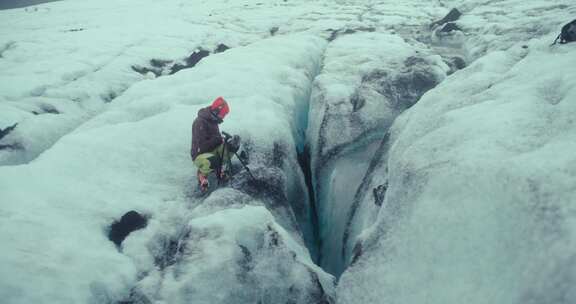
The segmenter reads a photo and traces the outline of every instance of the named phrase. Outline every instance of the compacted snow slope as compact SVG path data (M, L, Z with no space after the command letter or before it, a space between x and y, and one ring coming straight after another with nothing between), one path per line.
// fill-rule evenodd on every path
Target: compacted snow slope
M576 44L549 47L562 25L576 17L576 6L570 1L472 1L290 1L141 1L66 0L27 8L0 11L0 239L0 297L2 303L494 303L574 303L576 278L576 160L575 156ZM195 170L189 157L190 126L197 112L219 95L230 101L231 113L220 128L241 136L255 182L235 164L238 172L229 184L202 199L193 195L196 188ZM118 247L107 238L111 224L132 209L147 217L147 227L131 233ZM463 13L452 32L429 26L454 8Z

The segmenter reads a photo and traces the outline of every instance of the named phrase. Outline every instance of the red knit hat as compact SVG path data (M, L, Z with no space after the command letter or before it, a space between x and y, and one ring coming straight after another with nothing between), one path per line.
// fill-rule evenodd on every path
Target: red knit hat
M214 100L214 101L210 107L210 110L214 112L219 118L224 119L225 116L229 113L230 109L227 103L224 99L223 97L219 97Z

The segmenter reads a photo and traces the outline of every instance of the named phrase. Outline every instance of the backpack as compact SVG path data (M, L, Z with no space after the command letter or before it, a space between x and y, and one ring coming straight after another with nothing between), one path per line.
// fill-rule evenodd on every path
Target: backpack
M576 41L576 19L571 22L563 26L560 33L552 45L556 44L559 41L560 44L564 44L570 42Z

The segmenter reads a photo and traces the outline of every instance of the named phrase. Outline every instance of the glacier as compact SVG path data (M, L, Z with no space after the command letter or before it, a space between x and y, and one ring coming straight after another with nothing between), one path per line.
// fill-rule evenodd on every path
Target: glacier
M86 303L90 304L233 303L425 303L570 304L576 301L576 154L574 115L576 95L576 43L550 46L562 26L576 17L576 5L569 0L450 0L446 1L334 0L95 1L62 0L23 8L0 10L0 266L0 297L2 303ZM200 199L196 194L195 169L189 157L190 126L198 110L220 95L230 102L231 112L220 129L240 135L254 181L234 160L235 174L229 184ZM115 244L110 237L112 226L125 214L140 214L147 222Z

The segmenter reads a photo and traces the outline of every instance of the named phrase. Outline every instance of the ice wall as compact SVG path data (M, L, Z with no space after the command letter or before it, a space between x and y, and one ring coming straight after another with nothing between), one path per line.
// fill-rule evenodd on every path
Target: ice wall
M408 44L400 36L384 33L358 33L338 38L330 44L326 52L322 71L316 79L312 96L308 137L312 158L311 163L317 200L321 249L320 264L331 273L338 275L345 269L354 238L360 229L353 230L351 221L357 207L356 198L359 187L366 182L365 177L373 163L372 158L379 157L382 152L379 148L388 128L400 113L414 104L422 94L433 87L444 78L449 69L440 56L431 54L426 48Z

